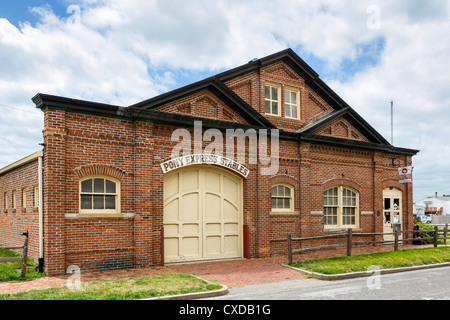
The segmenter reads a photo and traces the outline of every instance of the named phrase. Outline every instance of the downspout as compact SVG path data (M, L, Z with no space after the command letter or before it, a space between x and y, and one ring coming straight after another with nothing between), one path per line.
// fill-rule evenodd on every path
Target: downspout
M258 180L259 174L259 170L258 159L256 162L256 246L255 244L256 257L259 258L259 204L258 206L259 198L259 178ZM261 63L259 60L259 65L257 71L257 83L258 93L257 102L258 112L260 112L261 96L260 98L261 93L260 72L261 67Z
M133 119L133 243L134 259L133 263L135 268L136 268L136 119Z
M39 233L39 246L38 269L40 273L44 272L44 232L43 227L44 223L43 218L43 157L41 154L38 158L38 199Z
M301 229L302 225L301 224L302 206L301 193L301 167L302 163L301 162L302 158L301 153L301 138L299 138L298 141L298 189L298 203L299 207L298 226L299 228L298 233L298 237L301 238L301 233L302 235Z
M372 188L373 200L372 198L373 204L373 231L375 234L376 230L377 219L376 204L376 184L375 180L376 176L376 167L375 156L375 152L373 152L372 157L373 170L372 181ZM372 241L376 241L376 237L374 234Z

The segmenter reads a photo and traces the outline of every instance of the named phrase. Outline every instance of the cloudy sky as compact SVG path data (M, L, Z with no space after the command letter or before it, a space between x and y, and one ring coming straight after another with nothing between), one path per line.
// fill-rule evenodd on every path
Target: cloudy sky
M448 135L450 128L450 0L444 0L281 0L58 0L17 0L0 1L0 168L41 148L43 116L30 99L38 92L126 106L246 63L253 58L260 58L290 47L296 52L320 75L322 79L388 140L391 141L391 99L394 103L394 145L422 150L414 159L414 200L418 201L435 193L450 194L450 147Z

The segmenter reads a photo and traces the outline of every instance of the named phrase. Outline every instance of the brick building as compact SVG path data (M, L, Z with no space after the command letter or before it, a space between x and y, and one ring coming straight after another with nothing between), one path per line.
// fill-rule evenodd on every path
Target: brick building
M287 234L299 237L322 235L352 228L354 232L387 232L395 225L412 230L412 183L399 183L396 163L410 165L417 150L394 147L387 141L326 85L310 67L291 50L288 49L128 107L110 105L38 93L32 100L44 112L43 149L0 170L0 243L7 245L21 244L20 230L28 229L30 234L30 255L41 263L48 275L63 274L69 266L76 265L85 271L148 266L179 262L217 259L266 257L286 253Z

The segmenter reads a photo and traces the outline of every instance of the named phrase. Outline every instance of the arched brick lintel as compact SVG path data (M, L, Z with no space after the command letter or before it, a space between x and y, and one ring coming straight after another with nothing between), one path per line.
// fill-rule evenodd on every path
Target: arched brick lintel
M282 175L278 176L275 176L269 179L271 185L273 185L281 183L292 185L294 187L298 186L297 185L297 180L294 179L294 178L287 176Z
M360 192L361 192L361 186L358 184L350 180L346 179L332 179L322 184L322 190L324 191L332 187L341 186L346 186L352 188L357 191Z
M117 167L116 167L109 165L85 165L87 166L82 166L77 168L74 170L79 179L80 179L87 176L96 175L109 176L117 179L120 181L126 173L125 171Z

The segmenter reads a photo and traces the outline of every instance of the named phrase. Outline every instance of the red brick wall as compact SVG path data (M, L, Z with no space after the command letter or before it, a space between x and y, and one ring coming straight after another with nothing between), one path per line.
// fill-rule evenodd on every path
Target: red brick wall
M44 158L45 267L48 275L63 274L70 265L78 265L84 271L102 270L135 266L159 265L161 261L161 229L163 225L163 176L159 164L169 158L176 142L171 141L172 132L178 128L143 122L135 122L97 116L71 113L49 109L45 111L44 134L45 145ZM390 156L379 153L313 145L288 141L280 141L279 171L273 176L260 175L261 164L244 164L251 172L243 184L243 222L249 227L250 257L264 257L286 253L286 239L288 234L297 237L325 235L323 220L323 191L332 186L345 185L353 188L359 192L359 225L362 232L382 232L382 216L375 213L382 208L382 188L395 187L403 190L403 229L412 229L412 190L411 184L398 184L397 168L390 166ZM295 131L333 110L318 95L307 87L304 81L289 68L279 63L231 80L227 83L239 96L264 115L264 82L268 81L299 88L301 93L301 120L292 120L281 117L267 117L280 129ZM91 174L108 174L120 180L121 216L83 216L79 214L79 179ZM194 115L209 118L246 123L243 119L205 91L158 108L160 111ZM276 183L288 183L294 188L294 212L290 214L272 214L270 186ZM11 220L11 213L1 213L2 230L6 230L9 223L16 221L15 231L20 229L18 219ZM15 176L9 176L10 181L21 180Z
M50 275L64 273L67 267L74 264L86 271L128 267L133 265L142 266L158 265L161 261L160 233L163 222L163 177L159 164L168 158L176 142L170 141L173 130L178 128L142 122L134 123L122 120L48 110L45 114L46 126L44 131L45 143L45 188L44 192L46 272ZM289 233L294 237L324 235L323 215L313 212L323 210L323 190L334 185L347 185L359 191L360 210L374 213L360 215L360 227L363 232L382 232L382 217L376 215L376 210L382 210L382 189L388 186L397 187L404 191L404 227L412 228L412 219L407 218L412 204L411 188L407 185L399 185L397 177L397 169L389 165L389 156L377 153L303 144L299 145L295 142L280 141L279 172L273 176L258 175L261 164L245 164L251 171L249 177L244 182L244 223L250 227L250 257L263 257L286 253L286 238ZM121 181L121 212L132 215L125 217L82 217L78 215L79 198L79 177L93 173L107 172ZM294 209L299 214L283 215L271 215L270 186L276 183L288 183L294 187L295 197Z
M38 161L36 160L18 168L0 175L0 243L4 246L22 246L24 243L24 237L20 236L20 232L28 230L29 234L29 256L37 261L38 257L39 240L38 221L38 209L34 205L34 186L38 186ZM16 209L12 209L12 196L13 190L16 190ZM26 188L26 207L23 208L22 188ZM8 206L5 211L4 195L6 191L8 195ZM18 253L22 253L19 249Z
M228 81L226 84L240 96L245 101L274 124L277 128L289 131L296 131L302 128L311 122L333 111L331 107L312 90L308 87L303 79L287 66L280 62L276 64L263 68L258 72L253 72ZM280 91L281 97L281 117L269 115L265 115L265 107L264 102L265 96L264 87L266 82L277 84L284 87L292 87L300 90L300 120L290 119L284 117L284 93Z

